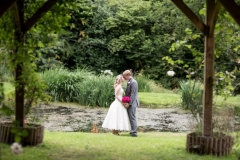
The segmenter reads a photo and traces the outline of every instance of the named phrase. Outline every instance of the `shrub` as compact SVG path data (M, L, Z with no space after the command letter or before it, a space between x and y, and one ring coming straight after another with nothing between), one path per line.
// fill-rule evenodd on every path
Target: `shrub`
M150 81L146 76L138 75L137 77L136 75L136 80L138 83L138 91L141 92L151 92L151 86Z
M72 102L77 102L82 105L87 106L92 106L109 107L114 98L114 93L113 84L114 80L112 76L99 75L99 76L94 75L90 72L85 69L80 70L80 69L70 72L69 70L62 68L52 69L45 71L42 75L46 82L48 86L47 93L52 97L51 101Z
M179 88L179 84L180 78L174 77L163 77L158 81L161 85L162 86L167 89L174 89Z
M141 92L148 92L163 93L173 93L173 92L164 88L160 85L155 82L155 81L150 79L146 76L145 76L140 75L136 76L136 79L138 83L138 91ZM126 85L122 86L125 87L125 86Z
M7 66L8 65L0 63L0 81L3 82L12 82L14 78L13 75L10 70Z
M44 80L45 80L48 87L47 92L52 98L52 101L73 102L75 97L77 96L77 84L83 81L85 76L87 72L83 71L70 72L66 69L61 68L57 68L55 69L51 69L44 72L43 73L42 75Z
M190 110L193 115L200 124L200 119L202 111L202 84L199 82L188 80L190 81L181 81L180 84L181 91L182 107L187 110Z
M109 107L114 98L114 93L113 84L114 80L111 76L107 76L101 75L99 76L90 76L81 83L78 83L77 88L78 88L76 100L82 105L89 106L87 105L92 106Z

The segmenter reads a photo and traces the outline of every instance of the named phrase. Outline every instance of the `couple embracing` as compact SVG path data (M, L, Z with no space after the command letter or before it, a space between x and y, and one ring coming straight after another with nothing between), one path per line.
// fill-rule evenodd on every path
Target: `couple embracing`
M119 131L130 131L131 136L133 137L137 137L137 125L136 112L136 108L140 106L140 104L138 98L138 84L136 80L132 77L132 74L130 70L125 70L122 75L118 75L115 80L114 84L115 96L115 101L112 102L109 109L104 121L102 125L103 128L106 128L112 130L112 134L117 135L119 135ZM122 97L123 99L123 95L124 91L122 87L122 82L123 84L124 80L128 81L125 93L125 96L128 96L130 99L129 103L124 103Z

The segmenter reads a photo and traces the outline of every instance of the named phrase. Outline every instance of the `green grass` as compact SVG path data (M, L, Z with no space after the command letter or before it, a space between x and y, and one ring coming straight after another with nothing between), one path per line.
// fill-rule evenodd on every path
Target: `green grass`
M151 108L168 108L175 107L181 103L181 96L177 94L173 93L162 93L144 92L139 92L139 96L140 102L142 107Z
M34 147L25 147L23 153L19 155L13 155L10 150L10 146L2 143L2 160L72 160L236 160L236 156L232 154L228 156L219 157L209 156L211 155L203 156L192 154L187 153L185 149L186 133L163 133L159 132L143 133L139 133L139 136L137 138L133 138L128 135L128 133L121 133L121 136L114 136L109 133L100 133L96 134L92 133L72 132L52 132L46 131L45 134L44 143L38 146Z
M152 108L172 108L181 105L181 96L180 94L172 93L162 93L144 92L139 92L139 97L141 105L141 107ZM225 101L223 97L219 96L214 96L214 102L216 105L235 106L240 107L240 95L238 96L230 97Z
M240 106L240 95L236 96L227 98L227 100L224 100L224 98L220 96L214 96L214 103L215 101L217 105L219 105L223 104L224 106L224 104L236 106Z

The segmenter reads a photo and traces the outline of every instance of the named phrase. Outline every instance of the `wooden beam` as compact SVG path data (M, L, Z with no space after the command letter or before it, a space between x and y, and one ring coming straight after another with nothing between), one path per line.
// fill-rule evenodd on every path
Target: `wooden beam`
M208 33L210 37L213 36L214 36L214 31L216 24L219 12L221 7L221 2L220 4L219 0L217 0L214 7L214 11L212 13L210 25L210 28L209 33Z
M214 40L214 36L211 36L208 34L206 35L205 36L205 41L204 68L204 83L203 102L203 123L202 130L203 136L210 137L212 136L212 115L213 95L213 90L214 70L214 51L215 45ZM210 27L212 23L215 4L215 0L206 0L206 26L207 33L209 33Z
M0 18L14 3L18 0L0 0Z
M196 27L205 35L206 33L205 25L199 17L182 1L184 0L170 0L183 12Z
M55 5L58 1L59 0L49 0L43 4L42 7L39 8L33 16L26 21L25 26L25 32L29 31L31 28L33 26L38 22L41 17Z
M238 24L240 27L240 7L236 4L234 0L219 0L222 5L230 14L233 18Z
M19 0L18 2L13 4L12 11L13 9L13 15L16 27L16 30L19 32L23 32L24 28L24 14L23 10L24 6L24 2L23 0Z

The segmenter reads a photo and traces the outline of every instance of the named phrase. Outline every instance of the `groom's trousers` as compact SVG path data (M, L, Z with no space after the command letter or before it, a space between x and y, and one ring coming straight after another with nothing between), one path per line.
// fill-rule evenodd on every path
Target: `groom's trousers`
M130 122L131 127L131 131L132 135L137 135L137 126L136 111L136 107L130 106L129 107L127 110Z

